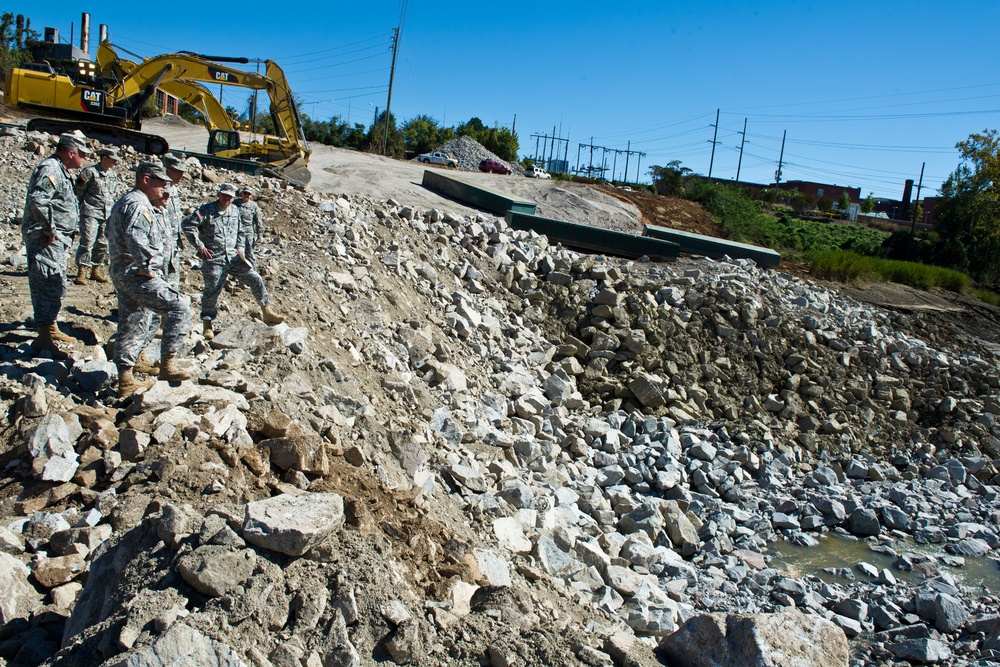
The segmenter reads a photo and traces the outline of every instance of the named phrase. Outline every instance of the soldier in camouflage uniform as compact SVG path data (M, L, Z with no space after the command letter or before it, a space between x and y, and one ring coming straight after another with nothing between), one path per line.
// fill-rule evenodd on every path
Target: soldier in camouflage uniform
M164 190L166 197L164 205L156 208L157 214L161 216L168 232L166 238L166 246L164 252L165 263L161 268L163 276L171 287L180 293L180 251L183 237L181 229L182 213L177 186L187 172L187 167L184 159L172 154L162 156L161 161L171 182ZM159 367L149 360L143 350L135 361L134 371L151 375L159 373ZM158 335L163 320L158 313L150 311L150 330Z
M248 285L261 308L263 321L267 324L277 324L284 320L269 307L269 297L262 279L245 257L246 235L253 232L243 226L239 209L231 204L237 192L232 184L224 183L219 187L217 200L203 205L184 220L183 225L184 232L202 259L202 270L204 285L201 307L204 337L211 340L214 336L212 322L217 314L217 303L227 277L230 273Z
M169 253L165 269L168 282L174 287L179 289L180 275L180 251L183 247L182 216L178 185L182 180L187 172L187 166L185 160L172 154L166 154L161 160L172 183L165 189L169 195L163 211L169 226Z
M90 151L82 137L71 134L62 134L59 139L55 153L41 162L34 171L29 180L21 228L28 264L28 279L37 336L30 346L37 352L48 351L54 359L64 360L69 356L57 347L56 342L76 342L75 338L66 335L59 331L56 322L66 291L66 271L67 255L79 222L79 211L71 177L68 170L81 168Z
M149 311L155 312L164 318L164 331L161 341L161 362L158 379L172 381L188 380L189 374L177 368L175 358L190 327L190 307L187 299L167 283L162 270L168 260L164 254L168 247L167 237L169 233L164 217L156 212L155 207L166 204L164 191L170 181L163 166L157 162L142 161L137 168L135 188L115 203L107 228L110 254L111 277L118 294L118 329L114 356L119 372L119 397L126 397L142 387L148 387L152 382L139 383L134 379L133 368L140 353L152 339Z
M83 169L76 178L75 190L80 206L80 240L76 258L78 274L74 282L79 285L86 285L89 278L98 282L105 283L111 282L100 270L107 262L107 242L105 226L112 207L116 200L119 187L119 177L113 169L120 159L117 150L111 146L98 150L99 162Z
M263 240L264 225L261 207L251 199L256 192L250 186L244 186L240 191L240 199L235 202L239 208L242 218L242 222L247 231L245 253L247 259L259 272L254 252L256 244Z

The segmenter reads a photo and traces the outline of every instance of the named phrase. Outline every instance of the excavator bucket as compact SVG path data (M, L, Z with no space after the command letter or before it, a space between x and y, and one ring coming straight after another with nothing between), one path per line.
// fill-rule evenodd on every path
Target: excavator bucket
M292 159L282 164L272 164L264 166L262 171L266 175L283 179L295 186L301 187L307 185L311 179L311 174L308 169L308 163L301 156Z

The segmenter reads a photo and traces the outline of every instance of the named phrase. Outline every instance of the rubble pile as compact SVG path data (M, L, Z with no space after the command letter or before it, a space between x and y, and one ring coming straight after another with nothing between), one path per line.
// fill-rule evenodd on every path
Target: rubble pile
M513 175L524 176L524 168L516 161L508 161L501 158L483 146L473 138L466 136L460 136L447 142L435 150L452 155L458 164L459 169L470 171L479 171L479 164L486 159L493 159L511 168Z
M114 330L114 294L99 285L70 288L62 319L83 340L66 363L30 356L30 306L17 227L28 173L55 140L8 129L0 137L0 309L7 323L0 352L0 394L8 420L0 434L0 665L351 665L383 663L430 665L735 665L758 664L904 664L989 665L1000 661L1000 618L996 588L965 583L965 565L993 560L1000 543L1000 376L989 348L951 332L947 321L928 322L856 303L815 284L740 261L631 262L573 252L489 215L465 216L346 194L299 192L274 181L192 167L195 178L180 186L186 209L210 198L220 180L254 183L268 219L268 236L258 250L275 303L290 317L271 328L251 318L251 299L236 288L222 308L213 340L191 333L184 353L197 381L160 383L124 402L110 392L116 374L104 347ZM839 540L867 542L873 558L819 576L798 574L772 559L785 544L820 550ZM188 251L183 290L198 299L197 258Z

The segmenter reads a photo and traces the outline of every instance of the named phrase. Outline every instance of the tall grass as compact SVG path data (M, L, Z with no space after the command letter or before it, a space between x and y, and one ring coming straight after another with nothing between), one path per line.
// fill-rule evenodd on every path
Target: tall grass
M960 294L968 292L972 282L968 276L953 270L911 262L875 258L848 251L828 250L814 253L810 272L816 277L843 282L894 282L926 290L939 287Z

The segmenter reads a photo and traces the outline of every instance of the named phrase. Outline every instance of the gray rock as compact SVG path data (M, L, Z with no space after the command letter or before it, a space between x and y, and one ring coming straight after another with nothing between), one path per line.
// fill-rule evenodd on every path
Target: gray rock
M868 508L860 507L851 512L848 522L848 528L850 532L861 537L879 535L881 528L874 510Z
M115 364L105 360L76 361L71 369L72 376L84 391L97 393L117 382L118 373Z
M883 521L886 527L891 529L898 530L909 531L911 527L911 521L909 515L894 505L885 505L881 510Z
M971 538L946 545L945 549L949 553L960 556L977 558L984 557L990 550L989 544L983 540L978 538Z
M945 661L951 658L951 651L948 646L937 640L926 638L919 638L905 640L888 644L887 648L896 658L922 664L931 664Z
M73 444L70 440L69 430L65 421L61 416L54 414L46 414L31 431L27 443L30 454L34 458L50 458L73 450Z
M27 619L42 603L42 597L29 582L28 578L31 573L27 565L12 555L0 551L0 626L4 625L17 618Z
M208 637L195 629L183 624L178 623L173 625L163 634L159 636L149 645L129 653L121 654L114 659L103 663L107 667L175 667L179 665L197 665L201 667L248 667L230 647Z
M969 614L964 604L957 598L951 595L945 594L939 594L935 601L935 625L940 632L952 633L961 630L964 626L968 618Z
M306 493L298 496L283 495L247 504L243 526L243 536L247 542L269 550L294 556L300 556L341 527L344 518L342 497L332 493Z
M232 550L226 546L204 545L184 555L178 560L177 568L183 579L200 593L213 597L223 596L247 580L253 572L257 559L255 552L250 549Z
M689 619L679 630L663 639L659 645L659 652L669 663L689 667L744 667L748 665L772 666L787 665L809 665L813 667L845 667L848 663L848 645L844 632L831 622L816 616L809 616L796 612L772 614L744 615L706 614Z
M486 484L484 479L480 473L474 469L468 466L457 464L446 467L446 472L455 483L475 493L483 493L486 489Z

